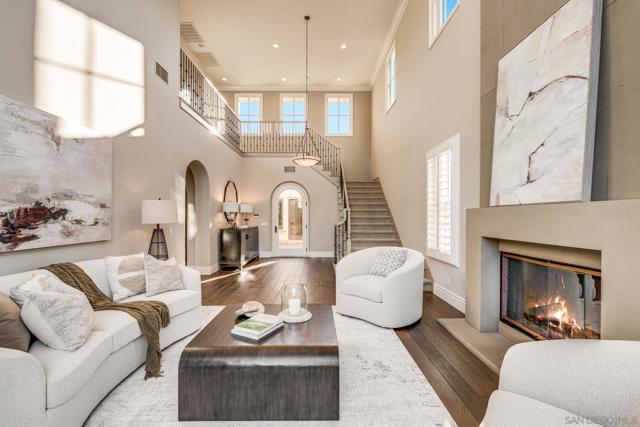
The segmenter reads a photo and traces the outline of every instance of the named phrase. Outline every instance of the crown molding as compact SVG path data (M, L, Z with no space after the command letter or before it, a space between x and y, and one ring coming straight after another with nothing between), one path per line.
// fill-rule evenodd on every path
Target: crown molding
M401 0L397 8L389 29L372 74L370 81L370 87L372 88L385 60L387 53L393 42L402 19L409 2L409 0Z
M292 92L305 92L305 86L234 86L230 85L222 86L216 85L217 91L242 92L281 92L285 93ZM371 86L367 85L358 85L354 86L309 86L309 92L333 92L337 93L346 92L371 91Z

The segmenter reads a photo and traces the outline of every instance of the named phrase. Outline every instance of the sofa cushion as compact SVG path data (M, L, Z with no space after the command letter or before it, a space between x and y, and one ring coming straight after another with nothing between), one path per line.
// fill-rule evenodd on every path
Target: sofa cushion
M166 261L159 260L150 255L145 255L144 260L144 271L146 286L146 295L151 296L169 291L185 289L182 279L181 271L175 258L173 257Z
M0 293L0 347L18 350L25 352L28 350L31 338L31 334L22 321L20 317L20 307L5 294Z
M567 425L576 424L583 418L565 410L521 395L500 390L492 392L485 416L480 427L513 427L516 419L518 427L562 426ZM588 422L589 427L603 427L595 422Z
M59 406L78 393L87 382L91 380L93 374L111 353L111 336L107 333L93 331L83 345L74 352L69 352L50 348L38 341L31 346L29 353L39 361L43 368L46 380L47 405L48 409Z
M105 263L108 282L113 296L113 301L121 301L127 298L141 293L145 291L145 277L144 264L145 256L143 252L126 256L109 256L105 257Z
M355 296L369 300L373 302L380 303L382 302L382 288L386 278L375 275L356 275L358 276L353 276L343 281L340 288L342 294L347 295Z
M137 322L133 317L124 312L113 310L99 311L95 313L94 331L108 332L112 337L112 352L115 352L134 340L141 336L141 331ZM172 291L150 297L138 295L121 302L128 302L150 300L161 301L168 305L171 318L177 316L185 312L200 306L200 293L189 290L181 290L177 291Z
M72 287L65 284L56 277L38 274L34 274L32 278L23 283L11 288L11 297L17 304L22 306L20 315L24 323L37 338L48 346L60 350L73 351L82 346L91 333L94 317L94 311L84 293Z
M137 322L132 316L124 312L115 310L95 311L94 331L106 332L109 333L112 339L112 346L111 351L113 354L129 343L141 336L141 331Z

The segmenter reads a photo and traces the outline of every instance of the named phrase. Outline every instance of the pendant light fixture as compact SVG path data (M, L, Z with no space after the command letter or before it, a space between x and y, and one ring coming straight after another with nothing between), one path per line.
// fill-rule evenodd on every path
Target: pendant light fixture
M293 163L299 166L308 167L314 166L320 163L321 159L319 150L314 140L311 130L308 125L308 70L309 36L308 32L310 16L305 16L306 34L305 63L305 128L300 143L297 148Z

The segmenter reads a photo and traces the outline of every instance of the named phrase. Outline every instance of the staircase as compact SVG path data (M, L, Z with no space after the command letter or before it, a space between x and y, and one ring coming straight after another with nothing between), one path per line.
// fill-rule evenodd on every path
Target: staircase
M356 181L348 181L347 188L351 213L351 252L366 248L380 246L401 246L400 240L379 181L364 182Z

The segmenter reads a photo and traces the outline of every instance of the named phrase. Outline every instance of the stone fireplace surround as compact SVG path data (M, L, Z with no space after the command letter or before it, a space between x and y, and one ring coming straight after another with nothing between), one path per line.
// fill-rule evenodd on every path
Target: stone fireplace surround
M498 373L505 351L511 346L529 338L500 322L500 249L532 256L602 269L602 339L640 340L640 278L638 271L640 264L640 199L611 201L498 207L467 210L466 257L466 319L440 319L440 323L492 369Z

